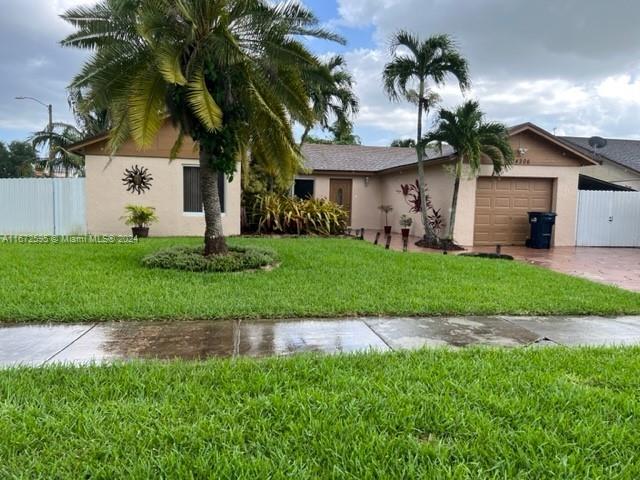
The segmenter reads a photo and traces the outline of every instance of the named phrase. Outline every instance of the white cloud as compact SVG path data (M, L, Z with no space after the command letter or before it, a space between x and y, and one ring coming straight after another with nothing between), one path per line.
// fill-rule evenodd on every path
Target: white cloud
M448 33L454 36L461 50L470 62L474 88L466 97L478 98L489 119L512 124L530 121L557 133L587 136L595 134L635 138L640 132L640 30L634 25L640 16L640 1L620 0L613 3L578 0L535 0L455 0L338 0L340 18L335 23L356 28L373 26L376 46L368 51L358 50L346 55L355 74L363 106L357 126L387 131L394 136L414 136L415 113L409 105L389 104L382 91L380 77L384 63L388 60L386 47L392 32L405 28L424 36L437 33ZM451 107L463 100L455 85L449 84L442 92L444 107ZM380 138L370 138L369 143L380 143Z

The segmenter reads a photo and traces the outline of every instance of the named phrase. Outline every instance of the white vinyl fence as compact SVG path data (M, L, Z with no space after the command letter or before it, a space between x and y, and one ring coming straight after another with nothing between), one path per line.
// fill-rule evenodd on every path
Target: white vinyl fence
M579 191L578 201L577 232L576 245L581 246L628 247L640 247L640 192L614 191Z
M61 235L82 234L86 233L85 207L85 178L31 178L27 179L0 179L0 235L34 234L53 235Z

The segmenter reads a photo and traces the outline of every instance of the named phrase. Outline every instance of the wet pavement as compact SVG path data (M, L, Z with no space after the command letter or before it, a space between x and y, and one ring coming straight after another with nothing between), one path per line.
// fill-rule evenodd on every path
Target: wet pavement
M81 325L0 325L0 366L23 365L40 365L63 362L79 364L137 359L201 359L219 357L288 355L301 352L336 353L362 351L382 351L428 347L461 347L476 345L512 347L558 345L625 345L640 344L640 317L526 317L495 316L481 317L364 318L324 320L259 321L239 320L222 321L116 322Z
M501 246L502 253L512 255L516 260L544 267L552 270L602 283L613 285L626 289L640 292L640 248L563 247L557 247L547 250L534 249L516 246ZM438 254L442 251L418 247L414 244L420 238L416 237L410 237L408 243L408 251ZM402 251L403 243L400 235L394 233L391 237L390 249ZM468 247L466 251L483 252L495 252L495 247ZM364 237L367 241L374 242L376 234L376 230L366 230ZM379 244L384 246L385 240L384 235L380 235Z

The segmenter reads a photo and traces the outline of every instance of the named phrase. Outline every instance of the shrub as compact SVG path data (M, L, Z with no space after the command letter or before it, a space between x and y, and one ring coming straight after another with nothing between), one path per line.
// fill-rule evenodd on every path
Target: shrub
M300 199L283 195L273 194L257 195L253 208L254 220L258 227L258 232L300 234L334 235L343 233L347 226L348 215L347 211L337 204L325 199Z
M125 208L125 215L120 220L124 220L126 225L131 225L142 228L143 227L148 227L150 224L158 221L158 217L156 216L154 207L128 204Z
M155 252L144 257L141 262L145 267L152 268L175 269L196 272L231 272L257 269L273 265L278 261L277 254L273 251L268 249L249 247L229 247L228 255L216 255L205 257L203 247L176 246Z

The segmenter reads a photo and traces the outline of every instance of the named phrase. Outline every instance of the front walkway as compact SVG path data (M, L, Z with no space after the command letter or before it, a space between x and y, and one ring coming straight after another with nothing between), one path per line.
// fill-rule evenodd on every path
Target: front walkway
M470 345L505 346L511 347L534 345L621 345L640 344L640 317L603 318L599 317L521 317L495 316L482 317L367 318L283 321L240 321L115 322L83 325L7 325L0 328L0 366L23 365L36 366L60 362L77 364L136 359L199 359L219 357L287 355L300 352L334 353L372 350L381 351L437 346L463 347Z
M557 247L549 250L542 250L519 247L506 246L502 248L502 253L511 255L517 260L541 266L549 269L602 283L614 285L626 289L640 292L640 249L636 248L561 247ZM442 251L422 248L414 246L419 237L410 237L408 244L409 251L418 251L428 253L442 254ZM403 247L401 236L393 233L390 248L401 251ZM483 252L495 252L495 247L473 247L468 251ZM376 231L365 231L365 240L374 242ZM382 246L386 242L382 234L379 241ZM449 252L453 254L460 252Z

